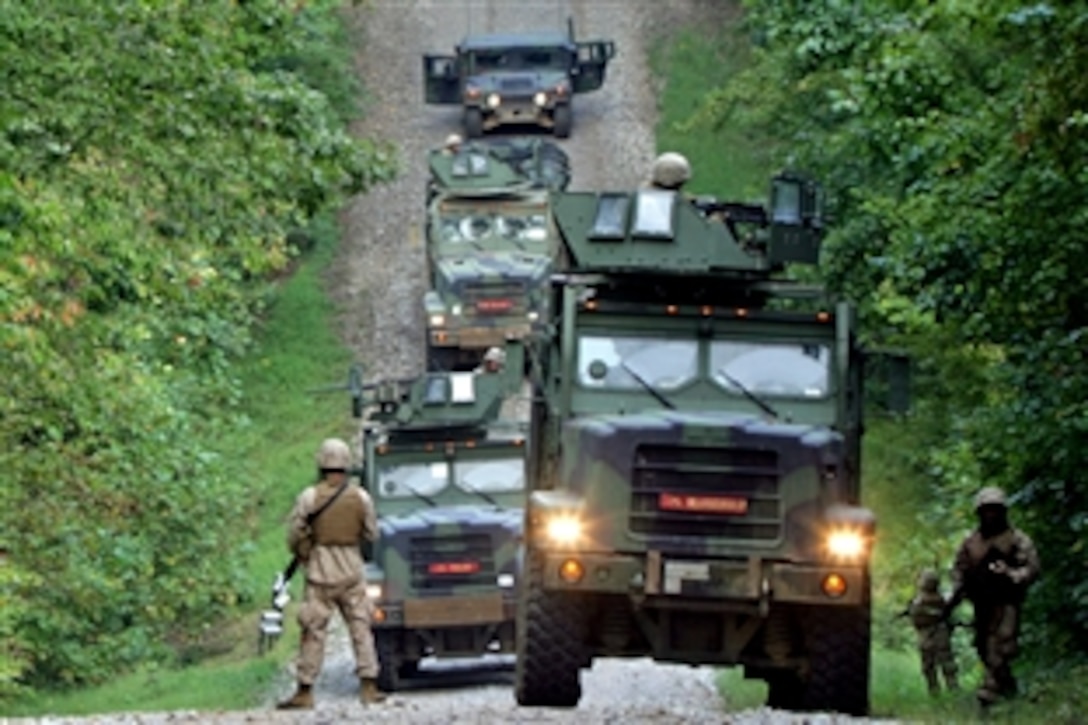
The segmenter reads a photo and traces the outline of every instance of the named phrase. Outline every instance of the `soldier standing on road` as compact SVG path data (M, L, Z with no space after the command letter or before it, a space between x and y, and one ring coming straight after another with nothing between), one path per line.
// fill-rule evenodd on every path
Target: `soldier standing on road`
M945 618L965 597L972 602L974 609L974 643L985 670L984 681L977 692L978 701L985 707L1002 697L1011 697L1017 693L1017 684L1010 665L1017 654L1021 611L1028 587L1039 577L1040 565L1035 546L1026 534L1008 523L1006 495L999 487L985 487L976 496L974 505L980 525L962 543L956 555L953 572L954 587L951 599L945 608Z
M376 688L379 666L370 625L371 602L367 598L364 565L361 550L362 542L376 540L378 533L374 504L364 488L350 484L347 472L350 464L350 449L341 439L326 439L316 454L320 480L299 494L290 521L287 546L305 567L306 579L304 598L297 617L302 631L297 664L297 691L292 697L277 706L281 709L308 709L314 706L312 687L322 667L328 626L334 610L339 609L350 633L361 685L360 698L364 704L379 703L387 697ZM310 518L319 508L320 515Z
M922 671L931 695L939 694L941 688L938 671L943 675L945 687L949 690L958 690L957 668L952 648L952 627L943 615L947 602L939 590L939 575L933 569L925 569L919 576L916 595L908 606L906 612L917 634L919 652L921 657Z

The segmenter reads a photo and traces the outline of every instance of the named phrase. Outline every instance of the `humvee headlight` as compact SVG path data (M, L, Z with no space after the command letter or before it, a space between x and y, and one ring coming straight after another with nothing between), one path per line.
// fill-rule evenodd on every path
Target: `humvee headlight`
M502 573L497 576L496 584L501 588L513 588L515 584L515 578L513 574L507 573Z
M460 316L462 313L462 309L463 309L461 304L454 304L451 309L451 314L454 316Z
M441 327L445 325L446 321L444 314L432 314L429 318L429 322L432 327Z
M539 313L536 311L529 311L527 314L527 319L531 322L536 322L539 318Z
M487 96L486 102L488 107L493 109L498 108L501 104L501 99L500 95L496 93L492 93Z
M545 530L548 538L554 544L561 546L568 546L577 543L582 535L582 522L573 515L559 515L547 521Z
M544 91L540 91L535 94L533 98L534 104L539 107L544 107L547 103L547 95Z
M368 583L366 586L366 597L376 601L381 599L382 595L382 584Z
M866 546L864 537L858 532L851 530L838 530L830 533L827 540L827 548L832 557L845 560L858 560L865 554Z

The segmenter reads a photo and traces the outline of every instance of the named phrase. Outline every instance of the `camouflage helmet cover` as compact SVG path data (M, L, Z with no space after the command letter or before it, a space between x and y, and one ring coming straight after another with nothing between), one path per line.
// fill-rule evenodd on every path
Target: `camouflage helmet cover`
M991 505L1007 506L1007 498L1005 493L1001 488L991 486L982 488L975 496L974 505L976 511L984 506Z
M922 570L919 575L917 585L920 590L927 591L934 591L938 589L940 578L936 571L930 567Z
M506 357L506 353L502 348L493 346L487 350L483 358L483 362L493 362L501 365L505 363Z
M330 438L323 441L318 451L316 458L318 468L322 470L347 470L350 465L350 450L348 446L342 439Z
M691 167L685 156L675 152L665 152L657 157L653 163L651 171L651 183L656 186L668 189L676 189L680 187L691 178Z

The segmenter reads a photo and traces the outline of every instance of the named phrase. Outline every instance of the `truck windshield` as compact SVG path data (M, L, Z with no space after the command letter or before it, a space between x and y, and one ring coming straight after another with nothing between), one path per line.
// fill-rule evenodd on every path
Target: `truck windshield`
M565 49L544 47L540 48L513 48L478 51L473 54L473 73L486 73L524 70L550 69L562 71L570 67L570 55Z
M454 467L454 480L456 485L469 492L500 492L524 490L525 484L524 459L519 456L505 459L483 461L457 462Z
M467 244L487 240L512 242L519 245L546 242L548 237L547 220L543 211L535 208L510 208L501 213L456 209L444 209L439 220L441 238L443 242L456 244L461 243Z
M380 466L378 470L378 491L383 498L402 498L422 496L424 497L436 495L446 487L449 481L449 467L445 461L430 463L418 463Z
M645 385L663 391L675 390L695 379L698 374L698 341L628 336L581 336L578 347L578 383L584 387L610 389L638 389Z
M777 396L819 398L826 397L830 391L830 350L827 345L813 344L766 342L757 343L719 340L710 344L710 367L713 381L725 390L738 394L744 394L737 384L759 396Z

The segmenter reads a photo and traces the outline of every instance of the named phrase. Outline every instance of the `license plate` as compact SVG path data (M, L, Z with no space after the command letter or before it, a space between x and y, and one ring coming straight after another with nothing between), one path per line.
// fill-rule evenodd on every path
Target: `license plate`
M748 500L744 498L731 496L679 494L671 493L660 493L658 500L659 509L667 511L698 513L706 513L722 515L745 515L748 510Z

